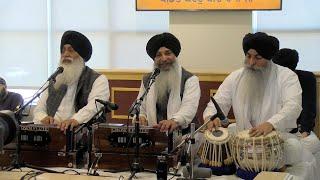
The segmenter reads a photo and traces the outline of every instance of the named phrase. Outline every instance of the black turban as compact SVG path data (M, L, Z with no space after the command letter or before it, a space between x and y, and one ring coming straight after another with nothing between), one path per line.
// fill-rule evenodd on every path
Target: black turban
M242 42L243 48L243 50L245 54L251 49L252 49L256 50L259 55L266 59L271 60L278 51L279 49L279 40L276 38L272 36L270 36L265 33L261 32L258 32L253 34L249 33L243 38L243 44Z
M61 54L62 53L63 47L65 44L70 44L72 47L84 60L86 62L89 60L92 54L92 46L88 38L82 34L78 32L74 31L66 31L63 35L61 39L60 50Z
M169 49L174 53L177 58L181 50L180 42L179 41L173 34L165 32L165 33L155 35L149 40L146 46L146 50L149 56L153 59L155 58L157 52L161 47L165 47Z
M287 67L293 71L295 70L299 61L299 55L297 51L293 49L283 48L284 49L280 49L279 51L274 57L272 61L277 64L282 66Z

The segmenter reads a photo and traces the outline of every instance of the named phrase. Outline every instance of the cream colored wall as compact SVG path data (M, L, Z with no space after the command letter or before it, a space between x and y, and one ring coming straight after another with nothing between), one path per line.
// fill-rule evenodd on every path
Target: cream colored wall
M252 31L252 15L251 11L215 11L180 12L170 12L170 32L177 36L181 42L182 46L182 50L179 56L180 62L186 69L198 72L206 72L225 73L230 72L242 66L244 55L242 49L242 39L245 34Z

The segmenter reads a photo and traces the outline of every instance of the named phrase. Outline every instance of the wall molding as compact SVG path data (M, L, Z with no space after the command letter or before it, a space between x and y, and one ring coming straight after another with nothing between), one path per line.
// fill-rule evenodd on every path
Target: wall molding
M135 88L121 87L111 87L111 102L116 102L115 93L118 92L139 92L139 88ZM123 115L122 114L118 115L120 114L115 114L115 111L111 111L111 118L114 119L127 119L128 117L128 115L127 114Z

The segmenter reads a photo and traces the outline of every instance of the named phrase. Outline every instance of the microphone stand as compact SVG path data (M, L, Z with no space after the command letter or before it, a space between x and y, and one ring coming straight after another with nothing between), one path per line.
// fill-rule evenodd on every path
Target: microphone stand
M209 120L203 124L196 130L194 131L194 135L198 133L200 131L211 121L220 116L217 114L213 115L210 119L211 120ZM175 147L175 148L169 153L172 154L176 152L186 143L192 138L190 136L188 137Z
M34 99L38 98L44 91L48 89L49 85L46 86L46 87L41 90L41 91L36 93L31 100L30 100L24 105L18 109L14 112L15 117L14 119L18 125L18 127L16 131L16 135L17 139L16 144L16 150L14 159L12 163L11 167L7 168L8 171L10 171L14 169L19 169L23 167L26 167L43 171L51 173L62 173L60 172L59 172L43 168L35 166L25 163L21 161L21 126L20 128L21 123L21 119L22 119L21 115L24 109L34 101ZM55 78L52 78L53 82L55 82ZM46 82L49 80L50 80L49 78ZM43 87L46 83L44 83Z
M130 180L134 177L136 173L144 171L143 167L140 165L139 160L139 147L140 149L139 140L140 126L139 122L140 108L142 101L149 91L152 85L155 81L156 76L151 76L149 84L142 96L133 103L129 110L129 113L131 117L135 116L135 129L134 133L136 146L135 144L135 150L134 161L131 166L131 174L129 178L129 180Z
M191 135L189 136L174 148L170 153L170 154L174 154L175 153L182 147L187 143L188 143L187 155L190 154L189 156L190 158L190 163L186 165L189 172L189 179L193 180L194 178L194 154L193 152L194 150L192 146L196 143L195 142L194 136L206 126L209 122L214 120L215 119L219 117L219 114L217 113L209 118L211 119L209 120L200 126L198 129L194 130L195 129L194 125L195 127L194 123L191 123ZM178 179L182 179L181 178L178 178ZM185 179L186 178L182 178L183 179Z
M75 130L74 134L75 134L79 133L85 126L88 130L88 145L87 149L88 157L88 170L87 174L92 175L98 175L95 170L92 174L92 171L93 167L98 163L98 160L93 163L92 160L92 150L93 134L93 130L92 125L98 123L100 123L99 118L101 117L99 116L101 113L105 114L111 112L111 108L110 110L109 107L105 106L103 108L102 106L98 112L87 122L82 124Z
M227 118L226 117L223 113L219 106L213 97L211 96L210 98L214 105L217 111L217 113L210 117L210 119L199 127L194 133L195 134L196 134L206 126L209 122L214 120L214 119L218 118L222 121L222 125L228 125L228 123L229 123ZM189 141L190 137L188 137L178 145L177 144L176 148L171 151L170 154L174 153L182 147L185 143Z

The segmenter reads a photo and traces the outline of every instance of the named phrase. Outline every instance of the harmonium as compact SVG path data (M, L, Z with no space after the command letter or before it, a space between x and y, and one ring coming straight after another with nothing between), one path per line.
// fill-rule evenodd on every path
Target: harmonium
M85 164L81 162L83 158L80 158L85 150L85 134L79 133L75 136L72 131L69 131L65 134L56 127L56 125L28 124L21 124L20 127L20 157L19 161L24 163L29 164L36 166L49 167L78 167ZM3 151L0 155L0 166L3 167L9 166L14 159L16 155L17 145L17 136L16 139L4 147Z
M134 135L135 131L135 127L122 124L115 124L101 123L94 127L93 140L93 158L98 159L97 163L98 169L114 169L119 170L124 169L128 169L130 164L134 161L135 153L136 139ZM169 167L172 167L176 162L176 156L172 155L167 155L175 144L172 138L165 133L151 127L146 126L142 126L138 129L140 129L138 141L139 141L139 159L140 163L144 168L151 169L155 169L158 156L166 154Z

